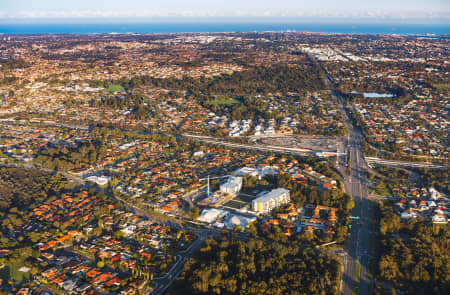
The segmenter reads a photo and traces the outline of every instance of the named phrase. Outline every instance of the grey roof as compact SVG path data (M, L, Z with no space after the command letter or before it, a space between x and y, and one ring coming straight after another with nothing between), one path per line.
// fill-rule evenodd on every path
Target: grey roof
M263 203L269 201L273 199L275 199L281 195L286 194L284 193L289 193L289 190L282 188L276 188L278 189L274 189L271 191L258 198L253 200L254 201Z

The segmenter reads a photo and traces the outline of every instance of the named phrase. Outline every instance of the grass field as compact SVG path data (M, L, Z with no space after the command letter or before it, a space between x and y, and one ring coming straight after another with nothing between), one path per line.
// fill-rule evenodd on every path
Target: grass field
M227 202L224 205L224 206L233 208L238 209L240 209L246 206L248 204L243 202L237 201L232 200Z
M386 188L375 188L374 190L376 194L383 196L388 196L392 195L392 193L389 189L385 187Z
M110 92L124 92L125 90L121 85L115 84L111 84L106 90Z
M250 203L254 198L252 197L240 194L241 195L239 195L235 198L232 200L245 202L247 203Z
M240 194L231 200L223 204L225 206L237 209L240 209L246 206L251 206L251 202L255 197Z
M216 99L208 104L211 104L209 105L224 106L228 106L238 104L242 103L241 102L233 98L222 98L220 99Z

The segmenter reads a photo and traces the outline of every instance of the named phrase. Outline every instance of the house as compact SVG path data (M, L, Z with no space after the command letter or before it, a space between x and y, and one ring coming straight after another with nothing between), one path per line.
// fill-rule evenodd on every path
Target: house
M27 295L31 294L31 290L28 288L22 288L15 294L18 295Z
M65 280L62 284L62 288L67 291L71 292L77 287L78 281L75 279L67 279L69 280Z
M443 214L439 213L435 213L432 217L432 223L437 224L447 224L448 220L447 219Z
M418 217L417 213L413 212L410 213L406 212L402 212L400 215L402 219L416 218Z

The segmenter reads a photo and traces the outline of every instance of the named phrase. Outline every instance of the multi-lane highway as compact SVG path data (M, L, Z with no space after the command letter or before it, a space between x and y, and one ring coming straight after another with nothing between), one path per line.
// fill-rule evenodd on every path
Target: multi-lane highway
M369 294L370 282L368 271L370 256L370 229L371 213L369 210L369 204L365 171L366 164L361 147L362 134L351 121L348 114L343 105L342 98L335 90L327 75L326 80L331 91L342 114L349 133L348 137L347 150L350 159L351 169L345 177L344 182L346 190L353 198L355 204L351 215L360 217L360 220L352 219L345 255L342 257L343 269L340 294L347 295L352 295L354 289L357 290L357 294L364 295ZM339 164L340 171L346 171L345 167L349 163L344 163L344 159L340 159ZM361 267L356 267L358 263Z
M323 152L321 151L313 151L309 149L298 148L284 147L266 145L256 144L249 144L235 143L228 141L221 140L214 137L208 136L197 135L187 134L183 134L182 137L190 138L195 140L212 144L219 145L232 148L248 150L253 150L271 152L277 153L292 154L303 155L316 152Z
M351 155L352 163L350 192L354 199L355 206L351 215L360 217L360 221L353 221L352 229L354 229L349 239L349 249L348 253L351 257L352 262L361 264L359 274L353 269L352 277L353 281L353 289L358 287L358 294L366 295L369 291L369 279L368 275L370 242L370 223L369 204L367 190L367 186L365 177L364 160L361 150L361 132L352 128L351 132L352 136L349 145L349 150ZM342 294L352 294L350 292Z
M358 287L359 273L355 273L356 267L356 263L360 263L359 257L364 246L362 243L362 231L359 223L364 224L363 220L361 218L360 221L356 220L352 220L349 232L350 235L347 242L347 248L343 257L343 266L344 266L341 285L341 294L347 295L351 295L354 287ZM361 183L363 170L362 172L359 168L359 163L361 161L361 155L358 149L358 145L360 144L360 139L352 126L349 126L350 138L348 145L348 149L352 165L352 168L349 175L345 178L346 191L351 194L354 200L354 207L352 211L352 216L359 216L363 218L361 213L364 211L363 194L363 186ZM368 294L363 292L361 294Z
M416 168L441 169L444 168L450 168L450 165L433 163L421 162L397 161L399 160L387 160L374 157L366 157L365 159L367 163L373 163L385 166L397 167Z
M352 195L355 205L352 211L352 216L359 216L361 220L353 220L350 229L345 254L342 258L343 268L341 287L341 294L346 295L352 295L353 289L357 290L357 294L364 295L369 294L370 284L370 280L368 274L368 270L370 255L370 224L371 214L369 210L369 204L365 172L366 164L361 148L361 144L362 136L360 130L354 126L343 106L342 99L334 89L327 76L327 81L331 91L343 115L344 120L349 131L349 140L347 146L347 151L350 156L351 162L351 169L350 174L345 176L344 183L347 192ZM300 149L281 147L268 146L233 143L219 140L211 137L191 135L185 134L182 136L205 142L235 148L295 154L310 153L314 151ZM201 245L204 238L204 233L197 229L200 239L192 246L188 252L181 255L181 259L165 277L156 280L157 285L151 294L161 294L173 281L181 272L182 268L187 257L191 256ZM339 165L342 171L347 164L344 157L340 157L339 161ZM361 267L355 267L358 263Z
M352 216L359 216L361 220L353 220L350 229L345 254L342 258L343 268L341 287L341 294L346 295L352 295L354 288L361 295L367 295L370 290L370 280L368 274L368 269L370 257L370 227L371 213L369 210L369 203L365 173L366 163L361 148L362 134L353 124L343 106L342 99L335 90L327 76L326 78L330 89L343 116L345 122L349 131L348 142L346 149L351 160L351 169L348 174L344 178L344 185L348 193L352 195L355 205L352 212ZM156 287L150 294L162 294L181 272L185 261L190 256L201 247L208 234L219 234L213 230L199 229L191 229L195 231L199 238L187 251L180 253L178 261L166 275L160 278L155 279ZM209 143L221 145L233 148L256 150L293 154L303 154L312 153L316 151L303 149L262 145L256 145L233 143L219 140L211 137L190 135L186 134L182 136ZM125 205L137 213L151 219L154 217L134 206L125 202ZM347 164L344 157L340 157L338 163L341 170L345 173ZM175 224L169 224L172 226L178 226ZM358 263L361 267L355 267Z
M365 171L366 165L361 146L362 135L359 129L351 121L349 115L343 106L342 99L335 90L328 77L326 77L327 82L340 110L349 131L347 150L349 156L351 160L351 167L350 174L345 176L344 183L347 192L353 197L355 205L352 211L352 215L360 217L359 220L352 220L347 246L345 254L342 258L343 270L341 285L341 294L346 295L351 295L354 288L360 295L367 295L370 290L370 282L368 271L370 256L370 231L371 213L369 210L369 203ZM233 143L221 141L209 137L201 136L183 135L194 139L214 144L218 144L235 148L251 149L256 150L295 154L309 152L305 150L301 150L290 148ZM345 171L345 167L347 164L344 157L340 157L339 164L341 171ZM359 263L359 267L355 266Z

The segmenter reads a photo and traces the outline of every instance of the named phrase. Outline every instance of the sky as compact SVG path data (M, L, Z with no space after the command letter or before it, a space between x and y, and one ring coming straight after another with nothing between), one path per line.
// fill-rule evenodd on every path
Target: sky
M323 18L346 19L356 18L369 19L422 19L439 20L447 23L450 22L450 0L296 0L71 0L0 0L0 19L25 19L68 19L85 18L108 19L133 18L153 19L162 18L262 18L270 19L277 18Z

